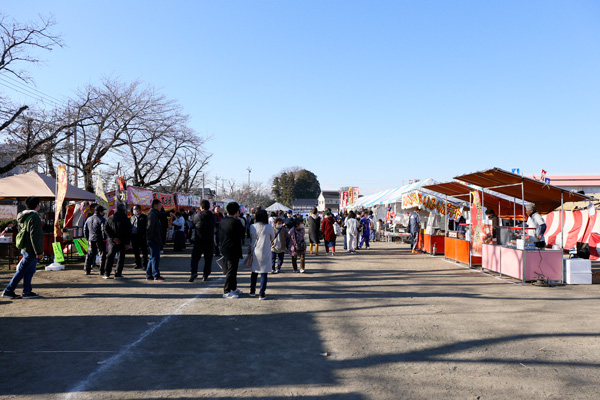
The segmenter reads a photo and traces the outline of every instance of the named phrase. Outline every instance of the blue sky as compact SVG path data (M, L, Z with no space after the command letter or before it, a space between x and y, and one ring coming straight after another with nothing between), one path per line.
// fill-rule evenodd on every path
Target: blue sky
M70 95L78 88L108 75L131 81L141 79L182 104L196 131L213 137L206 147L214 155L207 174L246 182L248 165L252 167L252 180L269 183L273 175L285 167L300 166L315 172L325 190L358 185L364 194L396 186L414 178L444 180L460 174L495 166L538 174L543 167L549 173L599 173L598 156L600 106L600 1L136 1L70 2L54 0L5 3L1 12L23 22L52 12L67 46L44 55L45 65L29 69L38 90L58 98Z

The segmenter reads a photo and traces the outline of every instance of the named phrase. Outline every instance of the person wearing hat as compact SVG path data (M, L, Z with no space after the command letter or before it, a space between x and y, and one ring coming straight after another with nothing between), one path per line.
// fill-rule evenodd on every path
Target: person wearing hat
M85 274L90 275L91 273L92 265L94 265L97 255L100 255L101 264L100 267L100 274L103 275L105 271L106 259L106 237L104 227L106 220L104 217L105 208L99 204L95 209L95 213L86 220L84 227L84 235L89 244L85 262Z

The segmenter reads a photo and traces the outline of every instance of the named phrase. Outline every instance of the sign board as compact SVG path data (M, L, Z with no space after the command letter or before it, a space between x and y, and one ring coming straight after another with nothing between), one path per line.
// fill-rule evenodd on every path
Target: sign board
M473 200L471 210L471 225L472 255L477 256L482 256L483 233L483 222L484 218L483 213L483 208L480 196L479 191L473 191L472 196Z
M61 244L57 242L54 242L52 245L54 254L55 262L60 263L64 262L65 261L63 252L61 246Z
M407 209L415 207L438 215L445 216L447 210L448 217L454 220L458 220L462 213L462 207L450 202L446 202L445 200L432 195L427 194L417 191L412 192L402 196L402 208Z
M0 220L16 220L17 216L17 205L0 205Z
M78 239L75 239L74 242L75 246L79 256L84 256L85 254L82 249L81 245Z
M129 186L127 188L127 203L132 205L149 206L151 205L153 198L153 193L151 190Z

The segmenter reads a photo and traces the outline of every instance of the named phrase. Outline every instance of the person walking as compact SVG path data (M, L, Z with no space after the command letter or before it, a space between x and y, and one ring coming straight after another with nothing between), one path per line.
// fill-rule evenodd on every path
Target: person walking
M288 234L288 230L286 226L285 226L281 217L277 217L274 222L275 224L275 238L271 244L272 273L279 273L281 269L283 262L285 253L287 249Z
M418 253L417 247L420 227L420 220L419 215L416 211L412 211L409 217L408 228L411 235L411 253Z
M130 221L132 227L131 236L131 244L135 259L135 265L134 269L146 269L148 262L148 247L146 238L147 220L147 216L142 211L140 206L136 205L133 209Z
M366 213L361 217L360 223L362 227L362 237L360 243L358 247L360 249L362 248L363 244L366 244L366 249L370 249L369 241L370 243L371 229L371 225L372 221L371 221Z
M331 249L331 253L334 257L335 255L336 236L334 226L335 221L333 215L327 210L326 215L321 224L321 230L323 234L325 248L326 254L329 254L329 250Z
M219 232L220 224L223 219L223 215L220 211L220 206L216 206L214 207L215 227L215 243L217 244L215 247L215 256L220 257L221 255L218 243L220 243Z
M354 211L350 211L348 216L346 220L346 226L347 244L349 253L356 254L356 248L358 233L358 226L359 224Z
M275 238L275 233L272 225L268 224L268 215L265 210L261 209L256 212L255 223L250 227L251 243L249 250L253 254L251 272L250 296L255 297L257 279L259 273L261 276L261 281L259 295L259 300L265 300L268 274L271 270L271 245Z
M39 297L39 295L33 292L31 282L36 270L37 262L44 257L44 241L41 218L38 213L40 209L40 200L36 197L28 197L26 201L27 210L20 213L17 217L18 226L23 230L22 241L20 241L18 232L16 245L21 251L22 257L17 266L16 271L11 280L2 293L2 297L13 299L30 299ZM15 293L17 286L22 279L23 281L23 288L22 297Z
M193 219L194 237L194 243L191 260L191 275L188 282L193 282L198 275L198 264L203 254L204 257L203 281L207 281L212 269L212 262L214 251L215 221L215 216L210 210L210 204L208 200L201 200L201 211L195 215Z
M160 199L154 199L152 202L152 208L148 214L146 236L148 246L150 250L150 255L148 264L146 270L146 280L165 281L160 274L159 266L160 262L161 248L164 244L163 242L161 214L162 205Z
M308 218L309 239L310 245L310 254L313 254L313 244L316 248L315 251L315 255L318 255L321 233L320 229L321 225L321 218L318 214L317 208L313 208L312 212Z
M92 266L95 264L97 255L100 255L100 275L104 275L106 263L106 237L104 229L106 220L104 217L104 206L98 205L95 209L95 214L91 215L86 221L84 227L84 236L88 241L88 252L86 256L84 269L86 275L91 275Z
M130 242L131 232L132 230L130 221L126 213L126 205L118 202L115 214L109 217L105 224L105 231L107 238L109 249L107 256L105 273L103 276L104 279L109 279L111 274L115 259L116 254L119 253L117 267L115 273L115 279L122 278L122 272L124 267L126 247Z
M297 219L295 225L289 232L290 241L289 242L289 250L292 260L293 272L305 273L305 257L306 253L305 230L304 224L301 219ZM300 257L300 269L298 269L297 261Z
M238 203L234 202L229 202L226 207L228 215L222 219L219 225L219 241L220 253L224 256L225 274L224 293L223 298L238 298L243 292L237 288L237 276L239 261L242 257L242 242L244 238L245 231L244 227L238 218L240 208Z

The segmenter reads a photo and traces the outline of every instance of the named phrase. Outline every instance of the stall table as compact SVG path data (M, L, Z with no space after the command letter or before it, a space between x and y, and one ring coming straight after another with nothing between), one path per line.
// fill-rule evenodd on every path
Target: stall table
M510 247L490 244L483 244L482 252L483 256L482 268L515 278L524 281L532 281L541 276L553 281L563 281L563 255L562 250L534 249L530 249L522 250Z
M444 248L445 252L445 258L458 262L472 266L477 265L481 265L482 261L482 256L473 256L469 257L470 251L470 241L464 239L449 237L445 237L445 244Z

